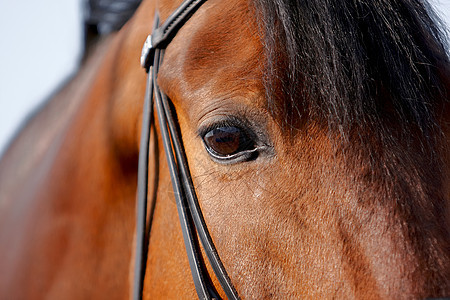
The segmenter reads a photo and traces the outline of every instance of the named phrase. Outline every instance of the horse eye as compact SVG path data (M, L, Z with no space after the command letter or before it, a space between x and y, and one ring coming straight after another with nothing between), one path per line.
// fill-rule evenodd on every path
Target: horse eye
M255 144L242 129L232 126L224 126L215 128L207 132L203 137L204 144L207 150L212 157L220 161L228 161L240 158L239 161L250 158L250 154L255 152L256 150Z

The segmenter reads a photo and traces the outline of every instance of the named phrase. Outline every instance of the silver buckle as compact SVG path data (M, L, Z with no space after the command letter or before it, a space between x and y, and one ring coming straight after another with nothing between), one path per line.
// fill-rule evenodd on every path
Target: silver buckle
M150 35L149 34L143 46L140 59L140 63L142 67L147 69L150 57L149 58L150 53L153 49L152 42L152 36Z

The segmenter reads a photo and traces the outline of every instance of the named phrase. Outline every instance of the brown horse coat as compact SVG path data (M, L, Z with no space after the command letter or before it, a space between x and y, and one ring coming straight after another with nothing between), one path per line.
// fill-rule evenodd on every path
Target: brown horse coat
M210 0L187 22L167 49L157 82L174 104L195 186L208 227L226 269L240 297L253 299L270 298L286 299L299 298L417 298L450 296L450 110L448 100L442 99L434 108L441 130L433 132L433 144L422 144L421 131L412 126L412 137L403 140L400 121L387 114L390 137L397 143L389 149L375 128L355 125L341 144L341 132L330 130L326 120L313 113L286 131L284 110L272 110L267 103L265 42L253 2ZM179 5L179 1L148 1L143 2L133 19L119 32L104 40L72 81L32 119L6 152L0 164L0 298L21 299L43 299L128 298L132 292L137 162L146 74L137 64L142 44L150 30L156 6L163 20ZM161 141L153 135L151 141L149 195L157 194L151 230L143 298L159 299L176 298L191 299L196 297L185 252ZM254 136L254 142L262 146L257 158L251 161L223 164L210 158L199 133L219 124L230 124L230 116ZM444 95L450 86L445 65L440 73ZM389 93L381 89L377 97L389 99ZM275 84L274 90L282 96L284 87ZM222 292L208 264L211 280ZM151 131L159 132L156 124ZM391 109L387 103L384 113Z

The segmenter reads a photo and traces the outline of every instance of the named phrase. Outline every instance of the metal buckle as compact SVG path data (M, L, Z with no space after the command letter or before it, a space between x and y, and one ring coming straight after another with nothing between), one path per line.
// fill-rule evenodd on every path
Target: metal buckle
M141 54L140 61L141 66L147 70L148 70L151 65L153 61L154 49L152 43L152 35L148 35L148 36L143 46Z

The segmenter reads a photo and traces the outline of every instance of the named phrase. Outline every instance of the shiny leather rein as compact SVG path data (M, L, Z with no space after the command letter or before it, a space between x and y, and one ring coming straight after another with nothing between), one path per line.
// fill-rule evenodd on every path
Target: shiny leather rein
M159 27L159 17L156 15L153 33L147 39L143 49L141 63L148 73L147 86L145 97L139 159L138 180L138 190L135 267L133 299L141 299L147 259L147 250L149 238L149 227L151 226L152 208L147 219L148 168L150 129L153 116L153 93L164 148L168 164L185 246L196 291L199 299L220 299L209 277L202 259L196 235L197 233L206 255L219 282L226 295L230 299L239 299L238 295L231 282L219 257L209 233L200 208L190 173L183 145L181 141L175 114L166 95L160 91L157 81L159 67L163 60L164 50L178 31L199 7L203 4L206 0L196 0L192 1L184 1L176 11Z

